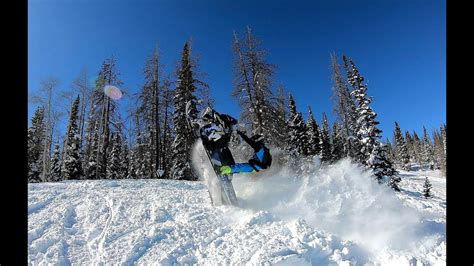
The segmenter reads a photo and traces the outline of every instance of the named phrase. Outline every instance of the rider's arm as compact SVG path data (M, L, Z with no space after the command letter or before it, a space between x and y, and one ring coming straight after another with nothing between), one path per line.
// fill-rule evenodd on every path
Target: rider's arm
M241 131L237 131L237 132L244 140L246 142L256 151L260 149L262 147L252 140Z

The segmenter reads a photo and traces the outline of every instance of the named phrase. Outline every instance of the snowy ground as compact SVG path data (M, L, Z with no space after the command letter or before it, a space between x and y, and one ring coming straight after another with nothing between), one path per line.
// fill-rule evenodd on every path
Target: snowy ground
M370 180L369 175L348 161L341 161L336 165L318 170L304 178L296 179L282 168L259 176L236 175L233 181L241 207L212 207L205 183L163 180L124 180L70 181L55 183L29 184L28 209L28 225L29 261L31 265L46 264L114 265L118 264L163 265L181 264L218 265L226 264L344 265L445 265L446 257L445 235L446 213L446 180L435 171L401 172L403 192L396 194ZM433 185L434 198L424 199L421 194L424 176L428 176Z

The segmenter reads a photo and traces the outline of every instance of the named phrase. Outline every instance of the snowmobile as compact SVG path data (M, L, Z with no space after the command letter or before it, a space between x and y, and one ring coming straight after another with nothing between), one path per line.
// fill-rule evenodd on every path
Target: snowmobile
M237 123L236 119L228 115L219 113L209 107L205 108L199 115L191 112L197 112L195 106L191 108L192 102L187 102L186 111L189 125L197 138L201 139L205 150L217 177L221 188L221 203L229 205L237 206L237 201L231 180L234 173L256 173L271 166L272 158L269 150L264 144L263 136L257 133L251 137L246 136L245 133L237 129L236 131L246 143L250 145L254 150L254 154L247 163L236 163L228 147L234 127ZM210 195L212 200L214 195Z
M231 181L232 179L232 174L221 174L221 167L229 165L234 165L235 161L228 147L228 145L233 130L233 126L238 123L236 119L228 115L220 114L209 107L205 108L200 114L193 113L192 111L197 109L190 106L195 102L188 102L186 106L186 112L188 120L188 123L196 138L200 138L202 142L205 151L212 166L221 189L220 202L225 205L229 205L238 206L237 198ZM213 195L210 195L213 205L219 204L218 202L214 202Z

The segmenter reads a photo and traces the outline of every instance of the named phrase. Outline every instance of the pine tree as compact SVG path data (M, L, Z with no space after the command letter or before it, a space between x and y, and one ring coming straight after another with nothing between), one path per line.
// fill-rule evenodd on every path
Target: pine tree
M290 156L290 165L295 169L299 170L302 162L302 158L308 155L308 139L306 130L306 126L301 113L297 112L296 104L292 95L290 93L289 98L289 107L290 111L288 124L289 132L288 148L288 152Z
M83 174L82 168L82 164L80 156L81 152L80 141L80 134L78 124L78 112L80 100L78 95L71 108L70 116L67 131L66 141L64 149L65 151L63 162L64 166L62 170L62 175L65 180L76 179L80 179Z
M415 162L414 147L414 143L413 138L409 132L410 131L405 131L405 141L407 148L408 153L410 160L410 162Z
M351 94L355 97L357 106L356 109L357 118L356 133L357 139L361 148L357 158L362 164L367 164L368 159L371 155L374 148L380 144L380 134L383 132L376 126L380 123L376 119L377 114L372 109L370 106L372 99L367 94L367 87L364 83L364 77L362 77L352 60L344 57L344 61L348 62L348 80L353 88Z
M310 156L314 156L319 155L321 151L320 142L320 136L319 127L316 121L312 112L311 107L308 107L309 118L308 119L306 127L307 127L308 143L308 147L309 149L308 153Z
M413 135L413 152L416 164L417 163L421 168L423 164L423 155L422 157L423 151L423 144L418 136L416 132L414 132Z
M338 123L334 123L333 126L332 142L331 149L331 158L332 162L334 162L338 161L344 157L344 144L345 140L343 135L342 128L338 126Z
M160 158L163 144L162 141L162 116L159 114L163 113L161 100L163 96L162 87L160 84L161 74L161 65L160 65L158 49L156 48L153 54L146 62L144 70L145 78L145 83L139 95L139 106L137 110L139 118L142 120L142 124L147 130L147 134L146 138L149 144L144 147L148 150L144 156L151 156L145 160L151 163L147 166L151 169L148 170L150 178L156 178L157 170L162 167Z
M173 97L174 93L171 89L171 83L169 79L165 79L163 83L162 90L163 99L162 100L163 109L162 113L163 117L162 128L162 141L161 150L159 154L161 154L160 160L161 170L164 175L160 178L170 179L171 175L172 159L173 155L173 151L171 147L173 140L172 132L173 130L173 116L172 112L173 102Z
M442 153L444 157L443 157L441 169L444 174L446 175L447 163L446 143L446 125L444 124L441 128L441 137L443 145L443 153Z
M427 131L425 127L423 127L424 137L423 135L422 154L422 159L424 164L429 166L429 167L432 171L434 168L434 157L433 146L431 142L430 138Z
M175 90L174 103L175 110L173 116L173 120L175 127L176 134L173 144L173 165L171 170L172 174L172 179L179 180L197 180L198 178L192 170L190 162L191 162L191 150L195 140L192 130L187 124L186 104L189 102L193 103L191 112L198 112L195 108L197 100L193 94L196 89L195 80L193 77L193 66L190 59L191 55L191 51L188 42L184 46L180 67L177 74L178 78L177 85Z
M357 125L357 120L356 105L354 99L351 95L347 86L347 82L340 72L340 67L337 61L336 53L332 53L331 56L331 66L333 71L332 78L334 84L332 88L333 92L333 98L335 101L334 108L337 115L337 120L341 126L341 133L344 140L344 155L356 158L359 151L359 148L354 141L356 137ZM347 58L344 57L345 66L347 70Z
M396 191L400 191L398 184L402 180L397 175L397 171L393 167L391 162L387 158L386 149L385 145L379 142L379 143L373 150L368 160L368 166L372 169L377 181L381 184L383 180L383 177L390 177L388 184L390 186Z
M137 167L136 152L136 148L132 148L131 150L130 148L128 159L129 157L129 162L128 167L129 165L127 178L130 179L137 179Z
M112 147L110 153L108 153L109 155L107 167L107 173L106 178L109 179L120 179L124 178L122 175L122 167L123 167L121 158L122 152L122 145L123 145L119 134L118 133L114 133L112 134L111 145Z
M61 158L61 154L59 144L55 144L52 157L51 160L51 171L49 181L53 182L62 181L62 173L61 164L62 166Z
M331 149L330 135L328 123L327 118L325 113L323 111L322 118L322 129L320 132L320 137L321 157L321 161L324 162L330 162L332 157L331 153L332 147Z
M106 85L111 85L118 86L122 85L122 81L118 78L119 74L116 65L116 61L113 57L105 60L102 65L97 77L95 88L92 94L92 109L89 118L89 123L95 126L97 122L98 137L97 150L93 152L98 157L94 159L90 158L90 154L86 154L89 162L95 162L96 172L96 178L106 178L107 160L108 156L107 152L111 150L110 147L111 131L115 129L117 131L121 130L121 125L117 102L113 100L105 94L103 90ZM89 142L93 141L92 137L96 133L88 132L89 136ZM92 143L86 144L90 147ZM90 149L87 152L92 153Z
M372 99L367 94L367 87L364 83L364 79L360 74L353 61L344 57L344 61L346 62L348 73L348 80L353 88L352 94L354 95L357 105L356 111L357 115L357 131L356 133L359 144L361 148L358 158L359 162L368 166L373 169L376 176L379 181L382 179L382 175L386 175L390 177L396 173L387 157L385 146L380 141L382 131L376 126L380 123L376 119L377 115L370 106Z
M129 172L128 174L129 166L129 162L130 164L129 157L129 151L128 146L126 141L123 141L123 145L121 149L120 159L121 161L120 177L121 179L128 178Z
M31 123L31 127L28 128L27 137L28 145L28 182L41 182L42 163L43 157L42 158L45 138L45 128L46 126L44 120L44 107L38 107L35 112L32 118Z
M239 100L242 112L240 117L243 122L252 129L252 134L262 134L269 146L283 146L286 140L286 136L278 126L284 122L279 114L274 100L272 88L272 77L274 72L275 66L267 62L265 58L267 52L260 47L260 41L252 34L251 30L248 26L244 41L240 41L235 32L233 45L235 57L234 63L235 67L235 85L232 95Z
M383 176L387 176L391 178L389 183L395 190L399 190L397 184L399 179L395 176L396 172L391 163L388 159L385 146L380 141L382 131L376 126L380 123L376 119L377 115L370 106L372 98L367 95L367 87L364 83L364 77L360 74L353 61L343 56L348 74L348 80L353 88L351 94L355 97L357 106L356 109L357 118L356 133L357 139L361 148L358 158L359 162L368 166L373 170L379 182L381 181Z
M98 122L95 122L93 128L95 128L91 131L90 146L90 154L89 159L87 162L86 175L87 179L98 179L105 178L105 176L101 176L99 173L98 165L98 161L97 161L100 156L99 153L99 133Z
M137 139L134 156L135 161L134 165L135 169L135 174L138 179L146 178L150 178L151 176L151 171L150 173L151 167L150 168L151 163L150 158L151 158L148 147L149 142L146 134L142 135L141 132L138 132Z
M447 155L447 151L446 146L447 148L446 138L447 140L446 135L446 125L444 124L441 129L442 139L444 152L445 156Z
M410 158L408 151L407 144L401 132L400 126L399 126L398 122L395 122L395 127L394 136L396 148L395 150L396 156L396 161L398 162L402 169L407 170L409 170L409 166Z
M425 196L427 198L431 197L431 191L432 185L429 180L427 176L425 176L425 180L423 188L423 196Z
M285 150L287 145L289 136L288 133L287 123L287 119L289 115L289 107L287 94L284 88L281 84L277 90L277 94L275 103L276 105L276 110L277 118L276 123L280 133L280 135L278 138L278 142L276 146L284 150Z
M394 162L396 161L396 155L393 147L391 143L387 137L385 142L387 154L389 161Z
M97 111L93 110L98 106L91 106L91 110L89 112L86 124L87 124L85 131L85 135L83 145L83 168L87 179L91 178L89 174L96 170L89 170L89 165L95 165L97 158L92 156L93 150L92 145L93 147L94 137L98 130L97 123L98 123L93 114ZM95 144L98 144L98 139Z

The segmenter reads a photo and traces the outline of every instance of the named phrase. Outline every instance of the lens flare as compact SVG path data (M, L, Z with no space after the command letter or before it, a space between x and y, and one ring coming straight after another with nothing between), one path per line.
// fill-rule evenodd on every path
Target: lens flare
M114 100L119 100L122 96L122 92L117 87L110 85L106 85L104 88L104 92L106 95Z

